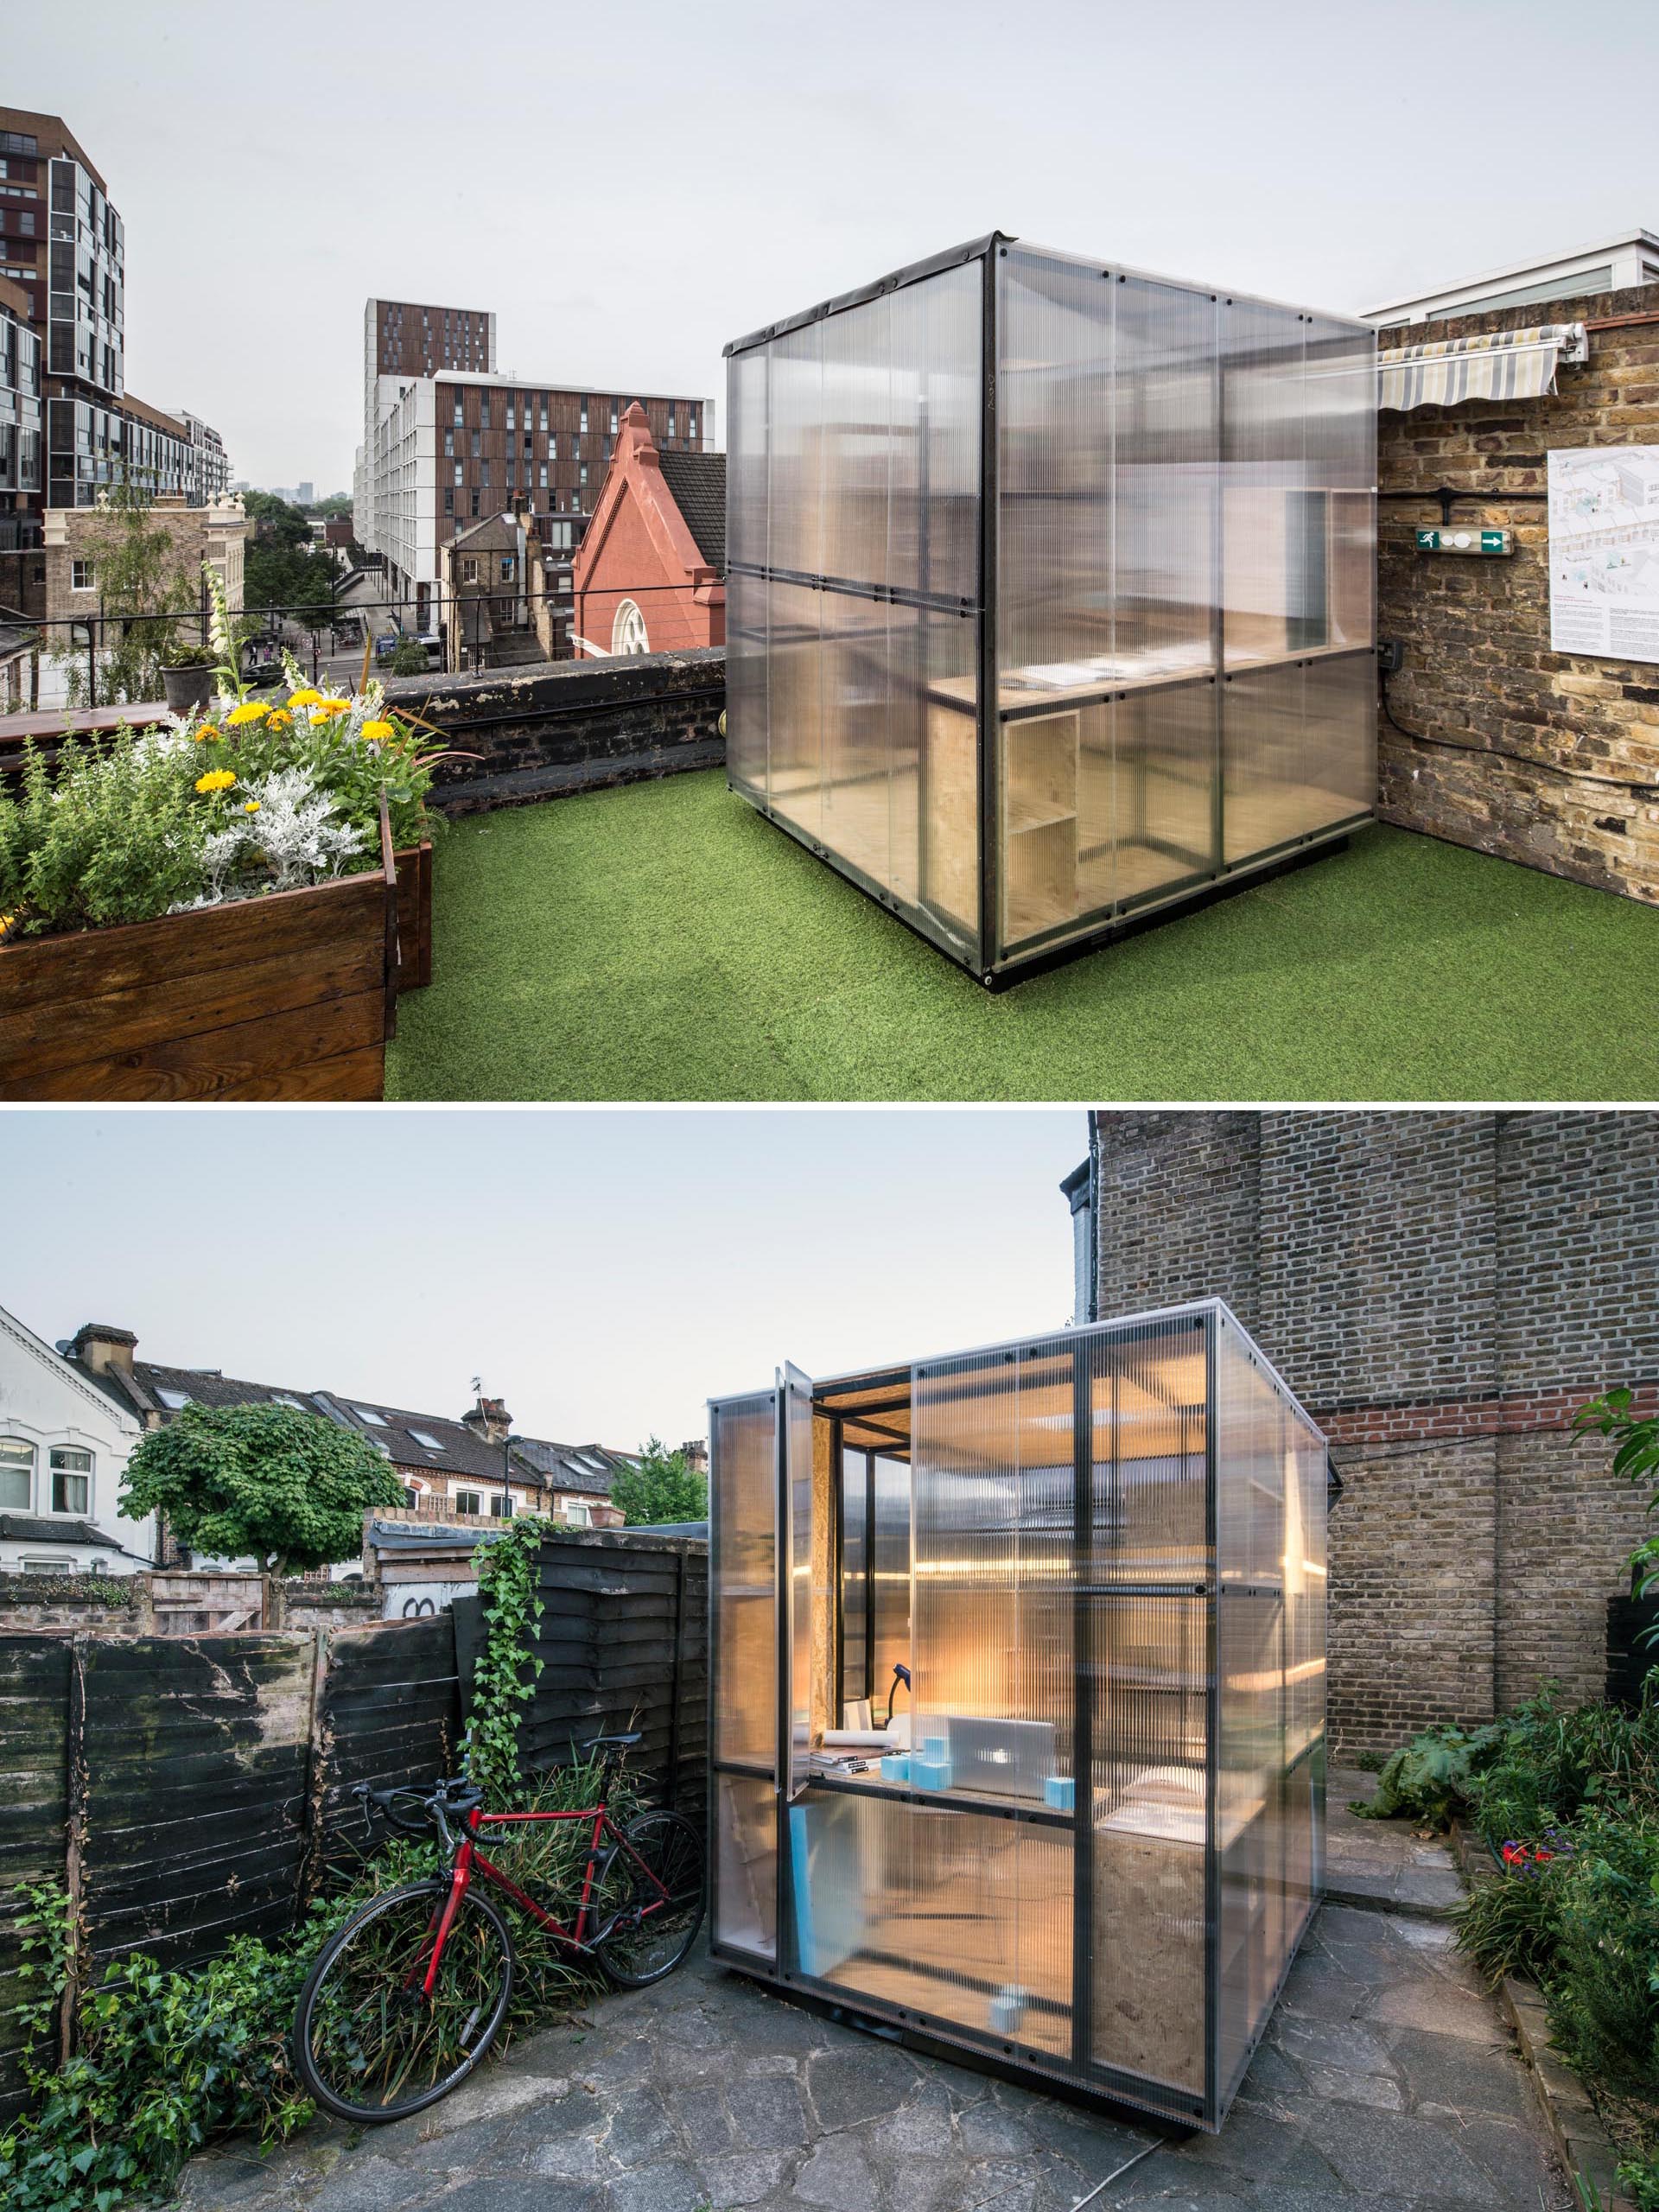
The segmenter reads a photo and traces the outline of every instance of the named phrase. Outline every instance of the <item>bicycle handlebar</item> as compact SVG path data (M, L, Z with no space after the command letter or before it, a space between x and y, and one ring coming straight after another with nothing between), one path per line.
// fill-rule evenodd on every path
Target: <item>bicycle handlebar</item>
M446 1846L449 1840L448 1823L450 1819L462 1820L483 1802L483 1792L464 1777L439 1780L428 1796L404 1785L378 1790L364 1782L353 1785L351 1794L363 1804L366 1818L372 1823L377 1819L404 1834L418 1837L430 1834L435 1827ZM420 1807L422 1818L415 1818L398 1809L397 1801L414 1800Z

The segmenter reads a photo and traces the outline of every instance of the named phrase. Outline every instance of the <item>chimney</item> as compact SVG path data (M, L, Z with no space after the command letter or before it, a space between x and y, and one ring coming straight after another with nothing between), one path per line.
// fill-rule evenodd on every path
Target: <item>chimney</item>
M684 1441L680 1447L689 1469L696 1472L707 1474L709 1468L709 1455L706 1440L699 1438Z
M68 1356L93 1373L118 1370L131 1376L137 1339L133 1332L107 1325L90 1323L82 1325L70 1344Z
M512 1418L502 1400L480 1395L473 1408L461 1416L461 1425L476 1434L493 1442L501 1442L510 1432Z

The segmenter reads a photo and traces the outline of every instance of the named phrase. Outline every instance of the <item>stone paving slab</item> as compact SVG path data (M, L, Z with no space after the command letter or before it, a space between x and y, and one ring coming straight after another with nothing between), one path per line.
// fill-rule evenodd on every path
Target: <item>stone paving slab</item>
M1128 2111L1115 2116L928 2058L805 2012L696 1956L658 1989L601 1998L587 2014L525 2039L431 2112L372 2131L321 2124L263 2159L251 2143L235 2140L191 2162L181 2183L186 2212L703 2212L808 2205L824 2212L1067 2212L1140 2150L1159 2146L1091 2201L1099 2212L1570 2212L1573 2202L1500 2010L1453 1947L1451 1927L1395 1904L1388 1910L1329 1902L1317 1916L1238 2098L1219 2137L1168 2134ZM1418 1864L1409 1827L1358 1822L1341 1808L1370 1778L1332 1777L1332 1834L1381 1879Z

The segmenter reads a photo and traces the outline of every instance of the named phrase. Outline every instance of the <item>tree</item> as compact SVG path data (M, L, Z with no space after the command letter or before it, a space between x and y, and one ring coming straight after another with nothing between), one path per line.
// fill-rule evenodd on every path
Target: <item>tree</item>
M365 1510L404 1503L404 1485L388 1462L365 1438L317 1414L274 1403L212 1408L188 1404L172 1423L145 1436L129 1462L121 1514L135 1520L152 1512L164 1514L175 1536L192 1549L229 1558L250 1554L277 1574L289 1574L346 1559L359 1551Z
M628 1525L638 1526L705 1519L709 1510L707 1478L690 1465L683 1448L670 1452L654 1434L641 1450L639 1465L618 1475L612 1484L611 1500L624 1514Z
M152 520L150 499L142 483L123 479L102 499L97 520L87 527L81 543L92 561L99 615L95 698L89 698L86 665L78 652L60 639L57 654L65 665L68 704L78 707L150 699L161 692L159 670L179 643L179 618L198 604L194 577L166 524Z

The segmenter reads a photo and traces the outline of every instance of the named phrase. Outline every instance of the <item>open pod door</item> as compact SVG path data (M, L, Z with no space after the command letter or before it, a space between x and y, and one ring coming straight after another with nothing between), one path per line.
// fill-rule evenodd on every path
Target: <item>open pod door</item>
M780 1390L710 1401L710 1687L712 1939L715 1952L773 1966L777 1956L779 1744L781 1698L779 1656L779 1456L783 1427Z

